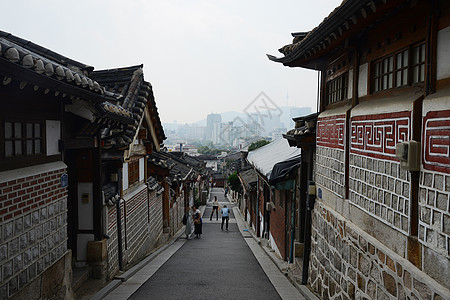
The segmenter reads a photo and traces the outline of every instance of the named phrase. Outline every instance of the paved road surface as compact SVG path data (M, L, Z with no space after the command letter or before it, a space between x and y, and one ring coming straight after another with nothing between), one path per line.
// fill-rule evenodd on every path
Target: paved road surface
M184 234L167 250L160 254L140 271L105 297L107 299L216 299L304 299L287 280L270 260L265 253L259 254L260 247L253 239L250 234L241 233L233 213L230 219L229 231L219 229L222 221L219 214L219 221L209 219L212 209L212 201L208 201L203 218L203 234L200 239L194 238L186 241ZM211 196L217 195L221 206L225 204L229 207L234 207L224 197L222 189L214 188ZM239 219L241 230L243 222Z

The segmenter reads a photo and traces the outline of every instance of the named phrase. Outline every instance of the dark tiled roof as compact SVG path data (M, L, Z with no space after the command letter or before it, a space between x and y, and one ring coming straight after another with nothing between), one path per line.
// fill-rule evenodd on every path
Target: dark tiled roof
M116 104L125 110L132 116L133 122L129 123L124 129L113 129L108 127L103 130L101 138L104 142L104 147L122 147L126 146L133 140L140 125L141 120L144 118L144 111L149 100L154 102L148 106L155 106L152 89L150 83L144 81L142 65L130 67L97 71L91 72L91 77L98 81L104 87L106 92L115 96ZM160 143L162 142L161 135L160 136ZM162 130L162 127L158 129Z
M160 184L153 176L149 176L147 181L148 187L150 191L156 191L157 194L161 194L164 190L164 189Z
M168 168L170 172L170 176L169 180L171 181L178 180L182 180L193 179L195 175L194 176L193 168L189 166L187 162L168 152L154 152L148 156L148 160L153 164Z
M366 26L372 22L371 18L375 19L388 13L385 3L387 1L371 1L349 0L343 0L341 4L336 8L315 28L309 32L293 34L294 38L293 43L284 46L278 50L285 56L280 58L271 55L267 55L270 60L282 63L288 66L294 66L296 61L301 61L302 67L317 69L317 64L308 64L309 61L327 51L336 47L338 40L347 38L351 34L361 32L361 26ZM401 5L405 5L406 1Z
M293 118L295 122L295 128L288 131L282 136L288 140L290 146L296 146L308 137L315 136L316 134L316 127L318 114L314 113L309 115Z
M248 191L254 190L256 189L256 185L258 177L257 173L253 168L249 168L249 169L239 172L239 174L238 174L245 186L246 190L250 190Z
M159 117L150 83L144 81L143 76L142 65L133 67L99 71L93 71L94 68L63 56L43 47L0 30L0 73L3 78L3 83L8 84L13 79L26 82L38 89L42 88L72 100L72 104L67 104L68 111L77 114L77 110L85 106L90 108L84 110L87 114L78 115L87 120L77 134L83 136L96 134L98 131L102 131L103 146L110 147L122 147L131 143L144 117L144 112L147 102L151 102L148 107L155 131L160 145L166 137Z
M212 155L209 155L203 154L196 157L196 158L203 161L210 160L210 161L214 160L218 160L216 156Z

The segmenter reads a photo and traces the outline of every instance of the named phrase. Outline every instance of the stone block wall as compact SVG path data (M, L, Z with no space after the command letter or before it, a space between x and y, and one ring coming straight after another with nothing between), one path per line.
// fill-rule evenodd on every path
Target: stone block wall
M420 215L419 240L425 245L444 255L448 258L450 258L450 209L449 205L450 201L450 175L436 172L426 171L421 173L420 188L420 200L419 204L420 210Z
M424 170L421 174L420 185L419 210L419 241L424 245L423 256L423 267L426 272L437 279L445 286L450 289L450 281L439 274L445 273L450 274L450 184L450 175L438 172Z
M61 176L66 173L66 167L62 162L58 162L19 170L0 173L0 300L13 296L27 286L34 283L46 271L67 254L67 187L61 187ZM66 275L62 273L58 275L62 278Z
M341 197L344 197L345 193L344 187L345 183L345 176L344 178L345 167L344 163L345 159L345 153L342 149L317 146L316 151L315 177L316 183L326 188L335 194Z
M314 292L322 299L450 299L450 291L407 261L373 238L368 235L348 220L318 201L313 212L312 229L312 239L311 258L308 283Z
M349 181L349 198L352 203L370 215L406 234L409 232L410 204L409 198L410 184L410 173L400 168L400 163L395 161L384 160L356 154L350 154Z

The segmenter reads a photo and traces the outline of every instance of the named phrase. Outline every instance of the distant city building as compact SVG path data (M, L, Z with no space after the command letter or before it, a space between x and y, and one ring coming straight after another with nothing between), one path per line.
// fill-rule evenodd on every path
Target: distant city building
M207 115L207 123L205 131L205 140L209 141L213 141L214 136L214 132L218 133L220 125L222 121L222 118L220 114L213 114L215 113Z
M287 128L283 127L278 127L280 128L273 128L272 132L271 133L271 137L272 141L276 140L283 137L282 135L286 133L287 132Z

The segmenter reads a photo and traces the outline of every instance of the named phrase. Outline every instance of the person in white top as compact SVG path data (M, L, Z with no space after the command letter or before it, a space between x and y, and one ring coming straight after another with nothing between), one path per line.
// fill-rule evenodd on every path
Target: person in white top
M193 215L194 225L194 233L196 236L196 238L200 238L200 237L202 233L202 222L201 211L194 206L193 205L194 217Z
M214 196L213 207L212 212L210 217L210 221L212 221L212 218L214 214L215 211L216 214L216 220L218 220L218 213L219 207L219 203L217 199L217 196Z
M228 232L229 218L230 211L229 209L225 204L224 207L222 210L222 219L221 230L223 230L223 227L225 221L226 223L226 229Z

